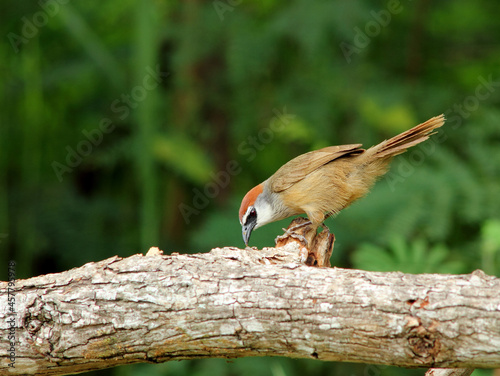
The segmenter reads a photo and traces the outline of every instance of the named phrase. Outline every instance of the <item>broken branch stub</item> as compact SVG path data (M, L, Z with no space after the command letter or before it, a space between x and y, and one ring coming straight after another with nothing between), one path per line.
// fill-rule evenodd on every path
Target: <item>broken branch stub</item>
M318 234L307 218L297 217L291 223L286 230L285 234L276 238L276 247L282 247L291 243L297 243L302 247L302 251L305 255L305 265L319 267L330 267L330 259L333 249L335 238L334 234L330 233L328 228L324 226L322 231Z

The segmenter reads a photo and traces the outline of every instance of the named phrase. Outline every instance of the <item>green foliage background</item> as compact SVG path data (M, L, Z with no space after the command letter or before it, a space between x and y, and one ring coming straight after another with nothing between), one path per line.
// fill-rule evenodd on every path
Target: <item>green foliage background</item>
M0 242L3 280L9 260L16 260L18 279L63 270L117 254L124 257L157 245L166 252L202 252L216 246L243 246L236 210L246 191L272 174L279 166L300 153L328 145L361 142L367 147L443 112L449 121L432 140L396 159L389 174L376 185L370 195L328 222L337 239L332 260L335 266L420 273L468 273L478 268L500 276L500 89L500 3L483 0L472 2L439 1L309 1L303 0L219 1L109 0L105 2L54 0L36 2L21 0L0 4L0 80ZM271 358L226 361L209 360L123 367L98 373L122 375L231 375L260 374L264 375L423 374L423 370L402 370L385 367ZM259 228L252 236L252 246L269 246L289 220ZM490 375L490 371L476 371L475 375Z

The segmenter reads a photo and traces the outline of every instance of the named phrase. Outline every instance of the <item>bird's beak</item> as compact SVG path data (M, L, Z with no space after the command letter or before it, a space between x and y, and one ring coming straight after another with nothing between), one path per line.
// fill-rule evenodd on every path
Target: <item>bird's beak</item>
M246 223L242 225L242 235L246 246L248 247L248 242L250 238L251 233L253 230L256 224L256 220L254 219L252 220L250 220Z

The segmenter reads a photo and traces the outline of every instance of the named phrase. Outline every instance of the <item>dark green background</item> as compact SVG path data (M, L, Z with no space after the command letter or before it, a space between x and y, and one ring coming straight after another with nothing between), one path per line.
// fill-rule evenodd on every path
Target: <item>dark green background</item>
M166 252L205 252L216 246L243 246L237 212L242 196L297 154L328 145L360 142L368 147L443 112L449 120L433 139L395 159L390 173L375 186L370 195L327 222L337 239L332 261L336 266L416 273L468 273L478 268L500 276L500 144L500 3L491 1L308 1L304 0L214 1L107 0L103 2L56 0L45 2L18 0L0 4L0 58L2 99L0 103L0 252L5 279L8 261L15 260L18 279L63 270L116 255L124 257L158 246ZM235 360L209 360L123 367L98 373L122 375L304 375L422 375L424 370L407 371L393 368L272 358ZM254 231L250 245L270 246L289 219ZM490 371L476 371L475 375L491 375Z

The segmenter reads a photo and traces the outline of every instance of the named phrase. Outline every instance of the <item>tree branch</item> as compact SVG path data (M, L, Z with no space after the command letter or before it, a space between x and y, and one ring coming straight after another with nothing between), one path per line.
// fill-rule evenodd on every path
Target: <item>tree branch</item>
M303 265L304 255L297 243L279 248L253 249L221 248L205 254L164 256L153 252L126 258L115 257L57 274L51 274L15 282L15 307L8 304L7 283L0 283L0 373L59 375L140 362L156 362L204 357L282 356L286 357L383 364L407 367L493 368L500 366L500 280L477 271L469 275L410 275L397 272L381 273L333 268L316 268ZM14 347L8 339L10 334L16 335Z

